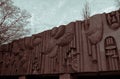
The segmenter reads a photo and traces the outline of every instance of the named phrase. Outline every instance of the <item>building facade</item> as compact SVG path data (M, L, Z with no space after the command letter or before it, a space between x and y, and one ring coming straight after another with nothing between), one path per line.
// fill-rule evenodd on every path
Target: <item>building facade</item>
M58 75L60 79L74 79L71 74L93 73L110 72L118 72L120 69L120 51L119 53L120 47L120 18L120 11L118 10L119 11L114 11L110 13L108 13L98 14L93 16L89 19L84 21L80 21L72 22L66 25L62 25L59 27L55 27L51 29L38 34L32 35L31 37L27 37L16 40L8 44L5 44L0 47L0 76L13 76L17 75L18 76L23 76L18 78L23 79L28 75Z

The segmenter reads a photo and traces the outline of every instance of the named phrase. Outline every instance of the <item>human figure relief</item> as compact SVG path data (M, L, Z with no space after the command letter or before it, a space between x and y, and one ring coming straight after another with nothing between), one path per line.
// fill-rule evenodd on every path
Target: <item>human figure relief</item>
M120 26L120 21L119 23L120 19L119 20L120 16L120 13L117 11L118 12L114 11L108 14L106 14L106 19L109 26L112 30L117 30Z
M97 53L98 49L97 48L97 44L102 40L103 36L103 28L102 15L98 14L99 15L96 15L90 18L88 22L89 22L89 28L86 30L85 31L86 36L88 41L89 51L88 52L89 56L92 56L92 60L95 64L97 61Z
M63 26L58 27L60 28L54 27L51 31L51 38L48 43L47 50L46 52L50 52L48 53L49 57L54 57L57 53L58 46L59 47L63 47L67 45L73 40L74 34L71 32L66 32L66 28L63 24Z
M12 55L11 57L13 58L11 62L12 67L14 67L15 68L13 72L14 73L22 73L24 71L25 72L28 70L24 69L24 66L22 65L26 64L26 57L25 56L26 52L24 51L26 51L24 43L24 39L19 39L21 40L17 40L13 42Z
M103 28L101 15L96 15L92 17L91 16L89 27L86 31L86 36L87 34L89 41L90 39L91 44L95 45L96 44L101 41L101 40L103 36Z

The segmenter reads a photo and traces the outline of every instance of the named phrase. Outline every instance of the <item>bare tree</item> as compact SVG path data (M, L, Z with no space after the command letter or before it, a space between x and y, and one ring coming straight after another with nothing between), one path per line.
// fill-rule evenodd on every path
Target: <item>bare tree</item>
M17 39L25 35L29 32L27 28L26 29L26 25L30 22L27 20L31 17L30 15L27 11L23 10L22 10L19 8L13 5L13 2L10 0L0 0L0 45L6 43L7 43L15 39Z
M120 0L115 0L115 4L118 9L120 9Z
M86 0L86 2L83 8L82 13L83 19L87 20L88 18L89 20L90 14L90 7L88 2Z

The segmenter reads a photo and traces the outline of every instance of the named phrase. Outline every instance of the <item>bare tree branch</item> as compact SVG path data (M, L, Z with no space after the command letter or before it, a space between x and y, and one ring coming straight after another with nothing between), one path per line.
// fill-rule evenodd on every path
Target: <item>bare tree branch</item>
M27 28L25 28L29 21L27 20L31 17L29 13L26 12L28 11L22 10L19 8L13 5L13 2L10 0L0 0L0 45L6 43L7 43L15 39L21 38L21 37L25 35L29 32Z
M82 11L83 20L84 19L86 20L89 19L90 15L90 7L88 2L86 0L86 2Z

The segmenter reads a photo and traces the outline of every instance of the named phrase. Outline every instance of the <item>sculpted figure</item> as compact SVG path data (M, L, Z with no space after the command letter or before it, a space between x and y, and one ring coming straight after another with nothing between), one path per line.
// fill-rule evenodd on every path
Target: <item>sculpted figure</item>
M74 34L71 32L66 32L66 27L63 25L59 27L60 28L54 27L51 31L51 38L48 42L47 51L45 52L48 52L50 57L54 57L56 55L58 47L61 46L62 47L67 45L73 40Z
M120 18L119 14L120 14L120 13L116 12L115 10L114 12L107 14L106 15L106 19L109 26L112 30L117 30L120 26L119 18Z
M27 67L29 59L30 51L35 47L40 44L41 40L42 39L38 36L37 36L33 35L35 36L23 38L15 41L13 43L12 54L12 58L14 58L12 61L12 65L15 66L16 69L18 73L23 73L27 72Z
M89 28L90 29L86 30L86 34L88 37L88 38L92 44L96 44L96 43L100 42L101 38L102 40L103 34L103 28L101 15L96 15L92 17L91 16ZM96 19L97 19L97 20L96 21Z

